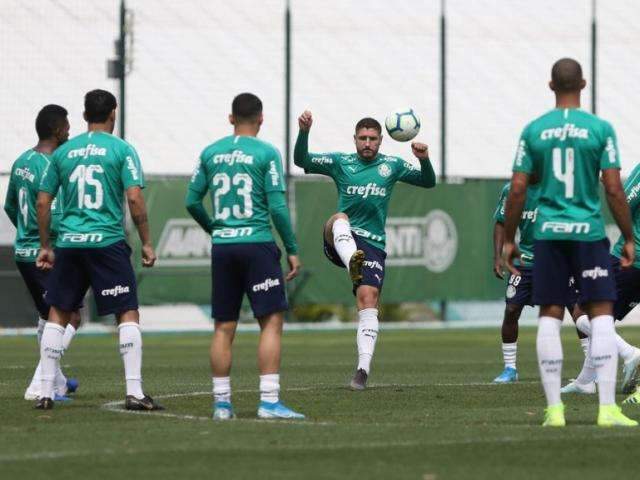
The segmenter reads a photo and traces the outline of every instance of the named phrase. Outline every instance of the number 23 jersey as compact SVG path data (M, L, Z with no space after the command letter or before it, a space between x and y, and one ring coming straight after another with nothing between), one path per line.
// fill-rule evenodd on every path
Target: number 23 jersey
M227 136L208 146L202 153L189 185L189 189L203 196L209 191L213 208L213 222L212 240L213 244L267 242L273 241L268 206L267 193L277 191L285 192L281 158L277 149L272 145L257 138L248 136Z
M40 190L54 195L62 187L58 200L61 204L63 213L60 221L56 246L63 248L85 248L104 247L125 239L123 220L123 206L125 189L137 186L144 189L144 177L137 152L129 143L109 133L96 131L83 133L71 139L59 147L53 154L50 162L43 175L40 185Z
M537 175L540 180L540 195L538 217L536 222L535 239L546 240L595 241L606 238L599 194L599 177L602 170L614 168L621 169L615 132L610 124L594 115L579 109L566 109L556 108L543 115L526 126L521 136L514 161L513 171Z

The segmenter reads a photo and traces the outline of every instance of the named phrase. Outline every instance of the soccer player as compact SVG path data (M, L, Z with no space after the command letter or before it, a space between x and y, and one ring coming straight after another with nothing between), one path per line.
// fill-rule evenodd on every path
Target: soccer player
M620 262L622 267L629 267L634 262L635 252L629 209L620 179L620 166L614 130L609 123L580 109L580 94L585 85L580 64L573 59L563 58L553 65L549 86L555 93L556 107L527 125L522 133L514 162L511 188L506 207L504 256L511 274L520 274L513 261L521 255L514 241L524 204L529 177L535 173L541 182L538 217L534 234L533 300L540 308L537 341L538 364L547 402L543 426L560 427L565 425L564 405L561 400L560 384L563 355L560 334L561 323L569 292L566 287L570 277L574 276L580 295L579 300L591 322L590 353L597 376L600 407L597 422L598 426L638 426L637 422L626 417L615 403L617 356L613 315L613 303L616 299L614 276L601 211L598 187L601 172L610 210L624 237Z
M338 267L347 268L352 283L358 311L359 324L357 334L358 364L350 385L353 390L365 390L379 329L378 314L379 297L383 286L385 262L385 227L388 205L393 188L398 181L425 188L433 188L436 183L435 174L429 159L427 145L415 142L411 145L413 153L419 161L420 169L400 158L379 154L382 136L380 123L372 118L363 118L356 124L354 138L356 153L308 153L308 139L313 120L311 112L306 111L298 118L299 132L294 151L294 163L309 173L323 174L334 179L338 192L338 212L330 217L323 227L324 251L328 259Z
M55 151L41 181L37 201L37 213L41 248L36 261L39 268L50 270L47 300L51 306L50 315L43 332L41 345L42 385L41 397L36 404L37 409L53 409L53 381L63 348L63 334L71 318L71 313L84 296L89 286L93 289L99 315L114 314L118 325L120 352L123 358L126 382L125 408L129 410L154 410L162 408L143 392L141 375L142 343L139 321L136 280L130 260L131 248L126 244L123 223L123 202L125 194L133 222L138 231L142 245L142 263L144 267L152 267L156 257L151 243L145 204L142 189L145 185L141 165L135 149L125 141L112 135L115 123L117 102L113 94L103 90L94 90L87 93L84 100L84 117L88 124L88 131L69 140ZM54 254L50 237L50 207L54 196L61 187L58 198L63 210Z
M5 211L17 230L14 247L14 256L17 267L25 283L39 314L37 326L37 339L39 345L49 313L49 306L45 299L48 273L37 268L35 262L40 247L36 211L36 201L40 180L54 150L68 140L70 127L67 116L67 110L60 106L51 104L42 108L36 117L35 126L38 139L36 146L23 153L14 163L12 167L5 203ZM74 392L79 385L76 379L66 379L59 367L55 376L55 398L62 401L67 400L66 394ZM40 397L41 377L41 367L39 363L24 396L26 400L34 400ZM65 330L63 338L63 350L67 349L80 323L80 316L77 309L72 312L71 319ZM51 238L55 238L61 210L52 206Z
M620 236L613 248L611 259L615 276L617 299L613 308L614 319L621 320L640 302L640 260L637 256L633 265L624 269L620 267L623 256L624 237ZM618 353L624 364L621 391L627 394L632 393L636 384L636 377L640 363L640 349L627 343L620 335L616 334L616 344ZM631 174L624 184L624 191L632 213L633 229L636 251L640 250L640 165L635 167ZM584 361L582 370L576 379L562 388L562 393L595 393L596 389L595 384L596 373L593 367L592 359L588 356ZM591 326L586 315L581 315L576 322L576 326L587 335L591 336ZM624 403L638 403L640 399L640 394L637 389Z
M214 401L213 408L213 420L228 420L234 418L231 396L230 374L232 355L232 347L243 297L246 293L261 330L258 349L260 401L257 412L258 418L273 419L303 419L304 415L296 412L284 405L279 399L281 343L284 313L288 308L285 289L285 280L280 263L281 253L274 241L270 223L271 217L284 245L290 270L286 277L287 282L296 276L301 266L297 253L298 248L291 224L286 201L281 158L277 149L268 143L256 138L263 122L263 109L261 100L252 93L241 93L233 99L229 120L233 127L233 135L222 138L204 149L189 185L185 206L193 217L212 237L212 316L216 322L210 352ZM211 219L201 202L209 190L214 211Z
M525 205L518 228L520 233L518 245L521 255L516 261L520 275L511 274L508 279L505 297L506 306L501 330L504 371L492 381L495 383L515 383L518 379L516 363L517 355L518 321L525 305L533 306L532 295L533 289L532 270L534 259L533 253L535 222L537 218L540 187L538 180L532 176L527 189ZM494 263L493 270L496 277L503 280L502 258L501 258L504 241L504 219L506 202L510 188L510 182L503 187L494 215L495 224L493 237L494 251ZM572 315L576 318L583 313L576 309L577 294L571 277L568 287L570 291L566 307ZM588 336L577 330L586 358L589 341Z

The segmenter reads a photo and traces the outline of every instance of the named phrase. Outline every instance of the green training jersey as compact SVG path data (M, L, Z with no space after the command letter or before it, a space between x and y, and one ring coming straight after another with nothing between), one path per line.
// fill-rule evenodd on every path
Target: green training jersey
M609 123L580 109L556 109L548 112L526 126L521 136L514 162L513 171L534 174L540 179L540 190L539 217L536 223L535 238L541 240L595 241L606 238L599 194L599 176L602 169L620 168L615 132Z
M95 131L81 134L69 140L54 152L40 184L40 190L52 194L61 188L58 201L63 211L60 221L56 246L62 248L91 248L104 247L125 239L123 210L124 194L125 190L132 187L144 187L144 177L139 158L134 148L127 142L106 132Z
M361 237L377 248L385 249L385 226L390 197L396 182L400 181L417 186L425 186L420 168L400 158L379 154L371 161L361 159L357 153L307 153L301 166L308 173L316 173L331 177L336 184L338 196L338 211L348 215L353 233Z
M30 149L22 154L14 163L11 170L5 205L5 210L15 212L16 234L14 246L14 256L16 261L29 262L35 262L40 246L39 233L37 219L36 204L40 181L45 170L50 161L49 155ZM56 237L59 218L61 211L57 206L58 202L54 199L51 209L51 239Z
M537 219L540 191L539 184L531 185L527 188L525 205L522 213L521 220L518 227L520 236L519 237L518 245L521 253L520 264L524 266L532 266L534 258L533 252L535 223ZM506 202L510 189L510 183L507 183L503 188L500 195L499 201L493 216L495 222L504 223L505 219Z
M633 267L640 268L640 165L637 165L633 170L625 182L624 187L625 193L630 207L633 225L633 232L636 249L636 257ZM612 252L616 257L621 258L622 254L622 247L624 243L624 239L621 235L613 248Z
M271 227L267 193L275 191L285 192L281 155L274 146L255 137L247 136L227 136L206 147L202 153L189 185L190 189L202 198L209 190L213 207L212 244L269 242L274 241Z

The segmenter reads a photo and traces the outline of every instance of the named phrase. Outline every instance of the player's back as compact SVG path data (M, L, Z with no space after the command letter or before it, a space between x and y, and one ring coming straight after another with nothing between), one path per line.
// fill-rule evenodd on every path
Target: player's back
M95 131L81 134L69 140L54 152L51 163L43 179L40 189L49 192L59 184L62 188L59 198L63 213L60 223L57 247L104 247L124 239L123 214L124 190L132 186L144 187L143 173L135 149L125 141L106 132Z
M271 191L284 191L281 160L277 149L268 143L254 137L246 136L229 136L221 139L207 147L202 153L200 159L200 168L203 172L196 172L196 175L204 175L204 180L209 187L214 212L212 238L213 244L232 243L265 242L273 241L268 208L267 193Z
M15 245L15 255L17 260L26 260L35 258L39 247L39 236L36 211L36 201L41 178L49 162L49 157L42 153L30 149L25 152L15 161L11 171L10 188L14 189L18 202L17 231Z
M540 180L540 197L538 226L536 230L536 239L567 239L589 241L604 238L604 225L601 214L601 204L599 194L599 176L602 169L619 167L619 161L617 156L615 134L610 124L594 115L579 109L562 109L558 108L548 112L528 125L523 133L516 158L514 170L528 171L537 175Z

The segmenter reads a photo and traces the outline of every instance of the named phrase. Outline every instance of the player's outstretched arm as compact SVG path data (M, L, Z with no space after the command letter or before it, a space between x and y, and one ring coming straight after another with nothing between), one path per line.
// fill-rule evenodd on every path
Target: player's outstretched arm
M621 231L624 241L622 252L621 267L627 267L633 264L635 257L635 249L630 211L626 196L620 178L620 170L616 168L611 168L602 171L602 182L605 189L607 202L613 217Z
M413 153L420 162L420 170L410 166L402 170L398 179L399 181L423 188L433 188L436 184L436 177L435 172L429 158L427 145L422 143L414 142L411 145Z
M272 191L267 193L267 199L269 212L274 225L282 241L287 253L290 270L285 279L288 281L296 277L301 266L298 256L298 248L294 232L291 224L289 212L286 204L285 193L282 191Z
M54 253L50 243L51 204L54 198L49 192L39 191L36 203L36 208L40 242L41 246L36 261L36 266L41 269L48 270L53 267L54 259Z
M510 272L517 275L521 275L514 265L514 260L520 256L520 252L515 242L515 236L522 214L526 197L526 190L528 185L529 177L528 173L518 172L514 172L512 176L510 191L506 201L505 224L505 239L503 249L505 263Z
M139 186L134 186L126 189L126 195L131 217L137 229L142 245L142 263L143 267L151 267L155 264L156 256L151 241L149 230L149 226L146 206L142 190Z
M188 189L185 201L185 206L187 210L192 217L207 233L211 234L213 230L213 221L207 212L202 201L204 195L191 189Z
M308 149L308 143L309 133L312 123L312 119L311 112L306 111L298 118L299 127L299 131L294 148L294 164L297 166L306 170L309 168L309 163L310 157Z

